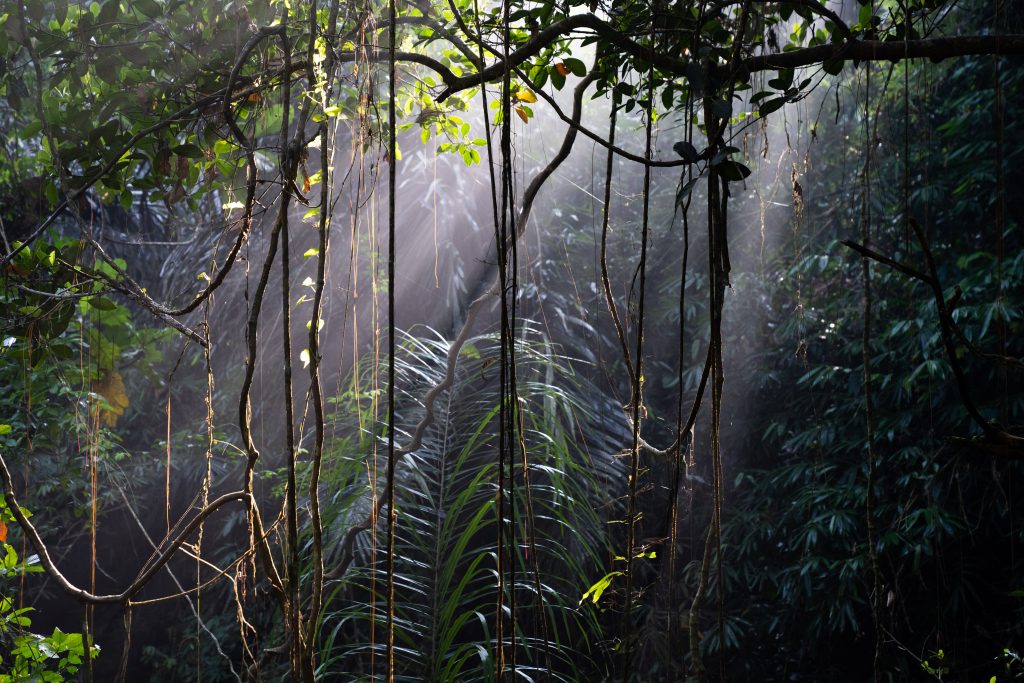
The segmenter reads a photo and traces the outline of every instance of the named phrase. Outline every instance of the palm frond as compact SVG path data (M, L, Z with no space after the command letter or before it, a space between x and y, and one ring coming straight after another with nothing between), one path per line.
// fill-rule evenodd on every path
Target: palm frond
M498 343L493 336L482 336L468 342L459 360L455 384L436 400L436 422L429 428L421 448L401 459L396 472L396 662L398 674L408 680L493 680L497 584L497 487ZM534 328L524 325L524 334L515 344L525 460L514 464L515 495L506 512L515 529L515 581L506 580L506 611L515 595L517 673L525 680L537 680L549 667L553 680L578 680L597 668L594 645L586 635L600 631L592 611L578 609L579 597L611 552L607 521L615 516L621 465L611 456L620 445L625 426L600 422L604 399ZM356 679L384 666L386 627L385 523L381 519L375 533L362 534L358 560L330 589L322 627L322 674ZM325 478L332 492L324 505L336 539L372 508L372 492L382 490L384 457L379 431L367 430L364 419L360 454L352 439L343 440ZM419 397L444 376L448 342L420 330L404 338L396 362L403 383L398 387L400 426L415 424L423 410ZM353 423L352 414L338 417L338 426Z

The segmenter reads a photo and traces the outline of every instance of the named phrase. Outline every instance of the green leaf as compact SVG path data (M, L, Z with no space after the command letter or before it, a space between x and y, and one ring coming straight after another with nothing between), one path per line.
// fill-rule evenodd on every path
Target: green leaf
M148 18L155 18L159 16L163 13L161 7L153 0L133 0L131 7L139 11Z
M863 26L869 26L872 18L873 8L871 4L865 4L859 9L858 22Z
M565 84L565 77L553 66L549 72L552 83L557 90L561 90Z
M779 109L786 104L788 98L784 97L778 97L766 101L761 104L758 109L758 115L762 118Z
M591 599L592 603L596 605L605 591L609 588L614 577L623 575L623 571L614 571L607 574L589 588L583 595L579 603L581 606L588 597Z
M102 24L106 24L114 22L118 17L120 13L120 4L119 0L108 0L102 7L97 17L97 21Z
M564 65L568 68L573 75L580 77L586 76L587 71L586 66L582 60L575 58L567 58L563 60Z
M696 176L687 181L677 192L676 199L676 203L682 205L683 201L690 195L693 189L700 180L702 176Z
M826 60L822 65L822 69L829 75L837 75L842 71L844 64L843 60L839 59Z
M102 297L91 297L86 299L91 307L101 311L109 311L113 310L117 307L114 303L107 299Z
M688 141L683 140L675 143L673 146L674 151L687 162L692 164L699 160L699 154L695 147Z
M671 87L665 87L661 94L661 99L663 107L667 110L673 109L674 99L674 94L675 90Z
M725 179L729 181L741 181L751 174L751 170L746 166L738 162L728 160L722 162L716 167L720 175Z
M530 75L531 84L535 90L541 89L547 82L549 75L548 70L543 68L535 68L535 71L532 71Z
M768 81L768 86L774 89L783 91L787 89L792 85L794 77L794 69L779 69L777 77Z
M199 158L204 156L203 150L196 145L191 143L185 143L177 146L171 149L173 153L183 157L194 158Z

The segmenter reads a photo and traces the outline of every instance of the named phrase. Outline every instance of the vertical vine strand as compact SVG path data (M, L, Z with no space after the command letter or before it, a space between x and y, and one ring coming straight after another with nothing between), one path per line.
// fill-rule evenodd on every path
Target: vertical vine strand
M625 576L626 581L625 608L622 623L622 634L625 650L621 680L625 683L629 678L633 654L632 619L634 572L633 573L636 537L636 501L640 468L639 464L640 448L641 416L643 409L643 351L645 312L646 276L650 210L651 164L645 162L644 169L642 197L641 249L639 267L639 287L636 326L635 353L635 371L632 378L631 396L632 438L628 487L627 514L627 538ZM652 158L654 107L654 74L652 65L648 78L646 112L644 160L649 162ZM653 23L651 40L653 45Z
M497 538L496 637L498 654L496 661L498 683L504 680L506 661L505 611L506 569L514 549L507 548L506 499L506 469L508 465L508 377L508 359L510 341L508 337L508 286L507 241L508 237L509 193L511 110L510 72L507 68L510 38L508 22L509 16L509 3L505 0L502 4L502 56L506 67L503 71L500 92L501 108L500 153L500 207L498 231L496 242L500 303L499 415L497 517Z
M210 316L211 302L208 298L204 305L202 330L206 344L203 346L204 366L206 383L204 395L206 438L205 468L201 492L201 505L203 510L209 505L209 492L211 487L214 440L214 410L213 406L214 378L211 353ZM203 626L201 614L201 568L202 564L201 560L204 524L200 523L198 530L195 549L196 563L196 592L195 607L197 652L199 649L200 632ZM197 679L201 677L201 656L197 661Z
M713 349L715 374L713 388L712 411L712 448L714 479L714 513L713 520L716 545L716 592L719 647L719 680L725 683L725 659L723 655L725 627L724 584L724 567L722 533L722 513L724 502L724 477L721 448L721 426L724 389L724 368L722 326L725 288L728 284L729 265L727 235L728 181L721 177L720 213L718 218L719 234L717 248L721 256L720 274L716 276L715 329L712 336L715 340Z
M690 242L689 235L689 211L692 200L692 190L681 201L677 200L677 207L681 212L683 254L680 272L680 290L678 306L679 325L678 329L679 341L677 349L677 403L676 446L673 457L672 486L670 490L668 580L667 610L669 615L667 629L668 674L671 679L675 677L673 650L675 630L674 610L675 606L675 572L677 560L679 513L679 499L683 464L684 434L683 412L684 402L684 379L686 292ZM689 93L683 115L687 121L685 140L692 144L693 131L692 116L692 93ZM693 167L689 164L680 179L680 191L693 180Z
M875 464L873 418L870 369L870 354L872 303L870 280L870 260L864 255L861 269L863 293L862 363L864 389L867 468L865 503L868 543L868 553L872 583L870 602L874 631L873 680L878 683L880 675L881 626L879 613L880 583L878 560L875 545L875 507L874 492ZM860 222L861 240L867 249L870 242L870 166L872 145L870 99L871 72L870 65L866 68L864 122L865 150L864 161L861 174L861 218Z
M502 137L502 173L504 180L505 213L503 223L503 239L501 247L506 275L506 283L502 290L502 326L504 330L506 356L502 363L506 382L503 400L507 433L505 437L508 495L508 521L506 528L509 536L507 547L509 568L510 654L510 677L515 681L517 662L517 574L516 563L518 550L515 487L515 459L518 407L518 398L516 388L516 350L515 319L516 315L518 243L515 216L514 162L511 145L512 123L510 114L503 122ZM510 0L503 0L503 58L505 66L503 78L503 96L511 113L511 67L509 59L511 36Z
M393 683L395 676L395 546L396 542L395 475L396 456L395 451L395 277L396 252L395 232L396 222L396 175L397 153L396 126L396 59L397 13L396 0L388 0L389 20L389 38L388 57L389 79L388 114L388 176L389 180L388 191L388 345L387 422L388 444L387 478L388 496L388 522L387 555L388 570L387 631L388 677L389 683Z
M286 516L285 546L286 550L285 578L287 591L287 608L286 613L290 663L292 675L297 677L302 667L301 634L299 630L299 573L297 512L296 457L294 429L294 410L292 373L289 229L287 217L287 208L283 206L286 201L289 163L288 133L290 106L290 89L286 86L282 92L282 112L280 142L280 162L283 178L282 209L279 214L280 234L282 367L283 373L285 452L287 467L287 489L285 498ZM282 25L287 32L288 12L286 7L282 16Z
M495 628L495 670L499 680L502 674L504 653L503 644L503 539L502 522L504 515L504 474L502 465L504 448L504 413L503 409L504 361L500 367L499 393L499 463L497 501L497 573L498 583L496 593ZM492 139L486 83L482 83L480 91L485 130L485 135L495 240L499 261L501 261L501 247L503 239L502 218L499 214L499 193L495 169L494 147ZM484 63L483 43L478 0L474 0L474 19L478 60L480 65ZM505 350L504 325L502 325L501 347L500 356L503 362ZM503 291L504 285L504 274L499 262L499 286ZM450 4L453 14L456 18L460 16L455 5ZM502 189L504 193L504 159L502 155ZM502 105L501 116L506 116L506 110ZM504 154L503 145L498 152ZM502 205L501 211L504 211L504 201Z
M324 565L323 552L323 527L320 510L319 486L325 437L324 403L320 373L321 355L319 341L321 315L328 263L331 223L330 217L332 184L334 180L329 163L330 135L326 122L322 122L319 129L321 182L317 271L309 333L309 366L310 388L315 420L315 439L311 457L311 471L308 491L312 537L312 559L313 577L306 640L309 650L304 660L310 671L314 670L316 650L314 646L323 604ZM319 90L321 108L327 108L332 92L334 69L334 51L328 47L323 69L323 85L318 85L315 71L310 72L309 87L314 93ZM312 65L318 29L316 3L312 2L310 12L310 39L307 61ZM332 1L328 18L327 35L335 35L340 0Z
M257 360L258 330L263 301L278 247L281 221L275 221L257 285L250 300L248 296L248 264L246 283L246 300L249 307L245 332L245 345L246 349L245 366L238 401L238 424L246 455L246 463L243 478L243 490L248 496L248 515L250 544L257 549L253 561L257 555L267 575L272 590L282 607L287 608L287 596L265 532L258 504L253 494L255 470L260 454L253 438L251 427L251 392ZM247 196L251 197L258 180L258 169L254 160L255 143L247 138L234 122L231 111L230 98L225 96L224 105L225 117L239 143L245 146L247 159ZM250 53L260 41L272 35L278 35L284 46L283 29L274 26L253 36L243 48L232 75L241 69L242 59ZM289 58L287 50L282 50L287 64ZM288 89L288 81L281 86L283 91Z

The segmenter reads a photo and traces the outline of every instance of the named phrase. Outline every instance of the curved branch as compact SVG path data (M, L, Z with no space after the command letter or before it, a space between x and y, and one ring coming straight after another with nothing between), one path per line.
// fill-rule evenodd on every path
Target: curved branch
M566 115L553 97L542 89L537 89L533 91L548 103L563 122L605 148L610 150L621 157L633 162L654 167L676 167L688 165L693 163L683 159L673 160L649 160L640 155L629 152L613 144L598 134L583 126L581 122ZM526 75L521 69L515 68L516 73L525 80L529 80Z
M244 133L235 122L233 113L231 109L231 99L229 95L236 80L249 55L264 39L274 35L285 36L285 25L277 25L262 28L252 35L243 46L230 72L222 105L222 113L229 128L241 146L248 148L252 146L252 141L248 139ZM285 54L286 58L290 55Z
M852 33L849 27L838 14L821 3L816 0L788 0L789 4L797 5L805 7L811 10L816 14L832 22L837 28L842 35L846 38L852 37ZM717 11L731 5L738 5L743 0L724 0L709 7L707 14L712 15ZM775 3L778 0L751 0L759 4Z
M42 234L68 206L77 200L114 167L118 160L146 137L195 112L221 101L224 118L236 139L246 149L249 171L245 217L238 236L228 254L223 268L219 269L213 280L186 305L179 308L171 308L153 299L114 261L91 235L85 233L84 238L108 264L124 279L124 284L108 277L108 284L193 341L205 347L207 341L194 330L180 322L176 317L194 311L223 283L248 235L256 183L256 169L252 151L252 143L237 126L231 112L231 101L262 88L251 85L236 92L235 86L245 60L261 41L273 35L284 36L284 26L273 26L259 29L244 45L230 73L226 87L217 93L205 97L133 135L123 146L119 153L111 156L108 162L79 188L68 195L57 207L30 235L23 243L0 259L0 268L7 263ZM295 71L305 70L308 61L298 60L294 63L287 59L285 66L277 75L287 77Z
M419 53L399 51L396 54L396 61L415 63L428 67L438 75L446 86L446 93L456 87L460 80L450 69L434 58ZM351 62L363 59L384 62L388 61L388 50L383 48L365 48L349 51L342 51L337 53L337 62ZM440 97L439 102L444 99Z
M247 40L237 57L230 73L222 98L222 114L229 128L239 144L246 150L247 168L246 196L241 224L238 235L225 259L223 268L218 269L210 283L185 306L167 311L172 315L184 315L197 309L223 282L230 271L242 246L248 237L252 221L252 208L255 198L257 179L257 172L253 149L253 142L247 138L236 122L231 107L235 83L238 79L242 68L248 57L261 41L273 35L285 36L285 26L278 25L260 29ZM291 61L286 52L286 62L282 73L292 73Z
M282 120L281 149L281 168L283 184L278 216L273 225L265 258L253 296L245 330L246 359L238 406L238 423L247 460L243 477L243 490L250 495L249 520L251 533L254 543L259 539L258 551L261 562L267 574L270 585L282 608L286 608L288 603L286 591L263 531L263 524L257 501L252 495L255 467L260 455L252 436L249 420L250 414L250 395L255 369L259 321L263 301L276 255L291 188L290 180L295 176L286 170L286 165L294 168L296 161L290 153L287 138L287 112ZM250 161L250 183L255 183L255 166L251 147L247 145L247 155ZM285 84L282 89L282 110L288 112L289 85ZM287 37L283 31L280 36L285 55L290 60ZM237 126L232 129L240 143L247 143L247 139ZM302 126L297 126L296 137L303 135ZM225 115L229 115L229 105L225 102Z
M183 528L173 538L163 551L137 575L136 579L120 594L97 595L75 586L61 573L52 559L44 542L19 505L13 487L13 482L5 461L0 454L0 477L3 487L3 496L7 505L38 556L43 567L58 584L63 591L83 603L96 604L110 604L125 603L147 583L158 571L164 567L174 554L184 543L189 535L208 517L225 504L236 501L250 501L253 496L243 491L237 491L221 496L206 506Z
M118 276L122 278L123 282L112 276L101 273L97 274L99 279L105 282L113 289L127 296L149 312L204 348L207 346L207 340L197 332L175 318L171 311L162 304L149 297L141 287L114 258L110 256L89 230L82 230L82 238Z
M406 24L424 26L431 29L438 35L452 44L467 60L471 64L479 69L482 64L480 58L461 37L454 33L437 20L427 15L421 16L400 16L396 21L397 25ZM388 25L390 21L386 20L378 27L383 28Z
M743 69L749 72L808 66L836 59L851 59L865 61L916 59L921 58L936 60L969 55L1009 55L1024 54L1024 35L1011 34L998 36L969 36L930 38L910 41L853 40L783 52L751 56L741 62ZM566 18L540 31L509 56L512 67L518 67L557 39L579 29L590 29L631 56L645 60L662 70L680 77L685 76L688 62L657 52L630 39L609 24L592 14L581 14ZM263 86L250 86L238 92L223 90L202 98L132 136L121 148L121 154L114 155L94 176L60 202L54 211L19 246L0 258L0 268L9 263L17 253L36 240L72 202L78 199L116 165L119 159L147 136L227 97L239 97L261 90ZM425 55L408 52L397 52L395 60L421 64L436 72L446 87L435 100L442 102L456 92L500 78L506 67L501 60L474 74L458 77L439 61ZM339 62L353 61L366 52L350 51L337 54ZM369 57L379 61L387 58L386 50L372 50ZM291 71L301 71L308 67L304 59L292 62ZM194 299L185 309L164 312L179 314L199 305ZM600 143L599 137L585 129L579 130ZM204 298L214 289L211 285L198 296ZM617 151L621 155L634 161L640 158ZM813 0L806 0L800 4L814 6ZM670 162L652 162L659 166ZM834 17L821 13L834 22Z

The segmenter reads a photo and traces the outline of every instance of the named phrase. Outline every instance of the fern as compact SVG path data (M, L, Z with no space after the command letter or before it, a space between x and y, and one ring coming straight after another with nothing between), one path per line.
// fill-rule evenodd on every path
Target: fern
M420 449L402 459L397 469L396 668L401 679L441 681L493 680L497 571L497 478L498 350L495 338L486 335L468 342L460 357L455 384L436 401L437 418ZM600 668L590 636L601 631L592 610L578 608L579 597L610 552L606 521L612 517L621 468L612 457L622 433L621 425L604 426L596 417L601 405L598 391L572 372L569 358L558 356L536 330L527 328L516 344L518 382L531 500L527 500L522 460L515 464L516 577L513 585L506 581L506 611L515 591L517 671L533 680L550 666L552 680L579 680ZM375 534L362 534L357 562L331 586L321 630L323 659L320 674L330 677L359 678L384 667L386 629L384 519ZM361 455L350 440L342 441L327 478L335 489L326 506L337 538L371 508L373 454ZM414 425L423 409L416 398L443 377L448 342L422 333L404 338L397 362L400 378L415 378L397 389L401 398L400 425ZM362 439L362 448L372 450L377 439L378 490L382 488L384 455L377 435ZM353 422L354 403L339 400L338 425ZM527 514L532 501L533 519Z

